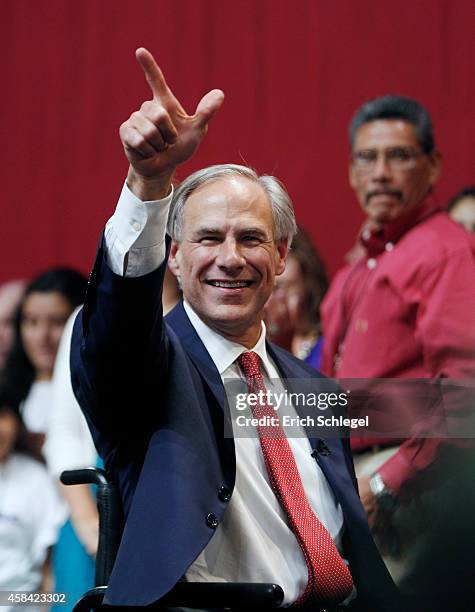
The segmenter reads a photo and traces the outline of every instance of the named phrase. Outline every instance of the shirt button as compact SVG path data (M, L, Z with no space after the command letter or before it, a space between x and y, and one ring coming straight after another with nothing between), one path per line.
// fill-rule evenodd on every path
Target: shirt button
M377 264L376 259L372 258L369 258L367 261L367 266L369 269L373 269L375 268Z
M387 242L385 245L385 250L388 252L392 251L394 247L394 244L391 242Z
M220 500L224 502L228 502L230 500L231 496L231 491L225 486L221 486L218 490L218 496Z
M138 232L142 229L142 227L140 223L136 221L135 220L132 224L133 229Z
M214 513L209 513L206 517L206 525L212 529L216 529L219 523L218 519Z

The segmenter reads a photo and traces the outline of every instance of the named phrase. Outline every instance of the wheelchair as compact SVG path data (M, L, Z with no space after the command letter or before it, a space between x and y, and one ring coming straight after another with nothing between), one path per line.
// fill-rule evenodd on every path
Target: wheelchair
M96 486L96 494L99 517L99 537L95 568L94 588L86 592L74 606L73 612L85 612L117 610L125 611L126 607L109 606L103 603L108 582L119 546L124 524L120 495L117 487L108 477L104 469L92 468L64 471L59 478L64 485L92 484ZM167 610L171 608L184 608L204 610L224 609L236 612L253 609L262 611L278 608L283 601L284 593L280 586L268 583L195 583L179 581L171 591L158 601L142 609L147 610Z

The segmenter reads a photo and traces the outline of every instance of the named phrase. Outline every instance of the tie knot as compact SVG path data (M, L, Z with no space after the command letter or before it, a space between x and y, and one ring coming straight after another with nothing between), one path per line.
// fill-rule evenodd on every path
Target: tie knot
M262 376L260 366L260 359L256 352L249 351L241 354L238 359L239 366L240 366L247 380L248 379Z

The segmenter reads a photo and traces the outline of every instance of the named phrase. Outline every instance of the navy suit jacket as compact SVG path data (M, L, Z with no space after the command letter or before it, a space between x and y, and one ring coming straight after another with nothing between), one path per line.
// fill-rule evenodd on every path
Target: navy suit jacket
M233 490L236 470L234 440L224 437L224 420L227 416L225 394L220 375L180 304L163 320L161 294L165 265L148 275L136 278L120 278L107 267L101 247L90 280L85 304L75 323L72 343L71 368L74 391L87 419L97 448L108 470L120 487L126 519L125 529L108 588L106 602L115 605L143 606L154 602L165 594L179 581L213 536L216 521L209 520L210 513L221 522L229 501L222 491ZM315 457L342 508L345 522L344 555L349 561L359 599L369 611L399 611L397 591L374 545L357 492L351 456L346 439L327 439L329 454L316 453ZM314 378L317 393L321 375L278 347L268 344L268 350L284 379ZM309 442L316 449L319 441L313 439Z

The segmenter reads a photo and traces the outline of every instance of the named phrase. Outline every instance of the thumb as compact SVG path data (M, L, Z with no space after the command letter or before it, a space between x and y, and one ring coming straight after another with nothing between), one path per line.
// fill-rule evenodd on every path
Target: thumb
M224 100L224 93L218 89L214 89L209 92L202 98L197 107L195 113L195 118L200 128L201 127L205 127L208 122L221 106Z

